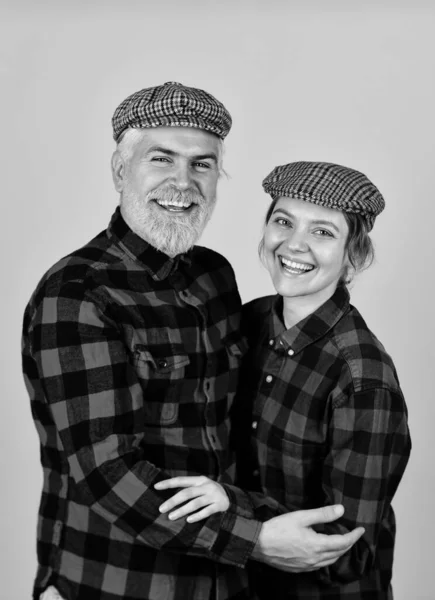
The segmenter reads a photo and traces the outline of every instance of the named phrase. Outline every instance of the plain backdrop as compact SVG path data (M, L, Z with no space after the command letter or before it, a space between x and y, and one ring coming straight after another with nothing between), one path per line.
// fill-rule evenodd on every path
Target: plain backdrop
M226 143L225 167L230 177L220 183L218 208L200 243L222 252L234 266L243 300L273 292L256 252L268 199L261 189L261 180L275 165L297 160L321 160L340 163L364 171L382 190L388 207L378 219L372 235L377 249L377 263L354 283L351 298L394 359L407 401L413 442L412 458L394 502L398 524L394 578L395 600L434 600L433 558L435 473L433 463L435 400L433 392L434 212L435 120L435 8L432 2L300 1L128 1L25 2L0 0L0 109L2 206L1 247L1 385L0 597L9 600L29 599L36 566L35 527L41 484L38 443L20 370L20 328L24 306L43 272L59 258L83 244L106 226L117 203L109 168L113 144L110 121L114 108L131 92L167 81L178 81L208 90L228 106L235 123Z

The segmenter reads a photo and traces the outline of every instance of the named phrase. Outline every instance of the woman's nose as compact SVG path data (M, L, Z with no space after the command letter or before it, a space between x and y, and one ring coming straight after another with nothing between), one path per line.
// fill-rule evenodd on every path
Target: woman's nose
M292 229L289 233L285 243L290 252L300 253L305 252L309 250L309 246L307 236L305 232L296 230L297 229Z

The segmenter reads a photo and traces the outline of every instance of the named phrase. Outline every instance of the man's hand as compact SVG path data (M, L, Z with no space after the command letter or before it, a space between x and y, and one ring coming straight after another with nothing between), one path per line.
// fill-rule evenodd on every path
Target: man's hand
M344 535L332 535L318 534L312 529L312 525L331 522L342 516L344 509L340 504L316 509L296 511L275 517L265 522L262 527L252 558L284 571L295 573L312 571L332 564L343 554L349 550L352 546L363 534L365 530L360 527Z
M160 513L166 513L182 503L187 502L184 506L168 514L169 520L175 520L187 515L189 515L186 520L191 523L204 519L217 512L225 512L229 507L229 499L223 487L216 482L204 476L180 476L156 483L154 487L159 490L178 488L187 488L177 493L159 507Z

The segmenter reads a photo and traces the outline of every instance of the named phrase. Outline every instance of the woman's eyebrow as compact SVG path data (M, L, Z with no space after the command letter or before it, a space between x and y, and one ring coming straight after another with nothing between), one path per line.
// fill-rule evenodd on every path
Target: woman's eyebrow
M215 161L217 164L218 159L216 154L212 152L213 153L208 153L200 155L196 155L192 157L192 160L207 160L207 159Z
M284 209L280 207L274 209L273 214L280 212L284 214L289 217L294 219L295 218L293 214Z
M324 220L315 220L311 222L314 225L321 225L330 227L336 230L337 233L341 232L340 231L338 227L332 221Z

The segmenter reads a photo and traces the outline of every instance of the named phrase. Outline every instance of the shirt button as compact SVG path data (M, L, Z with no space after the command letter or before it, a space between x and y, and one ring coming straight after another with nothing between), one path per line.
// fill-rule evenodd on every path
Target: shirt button
M168 362L164 359L162 359L157 362L159 363L157 363L160 368L164 368L168 366Z
M253 471L253 475L256 477L260 476L259 475L259 471L260 470L256 469Z
M252 425L252 429L255 429L253 430L257 429L258 425L258 421L253 421L251 427Z
M274 345L274 339L270 339L269 341L269 345L272 346Z
M287 353L289 356L293 356L294 354L294 350L290 348Z
M268 383L272 382L273 378L271 375L268 375L266 378L266 382Z

